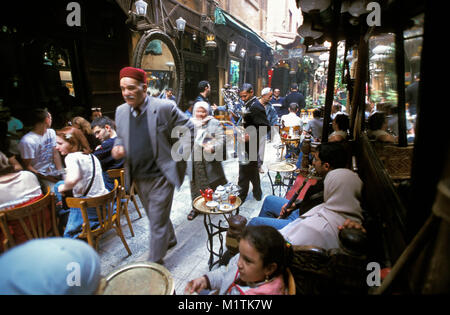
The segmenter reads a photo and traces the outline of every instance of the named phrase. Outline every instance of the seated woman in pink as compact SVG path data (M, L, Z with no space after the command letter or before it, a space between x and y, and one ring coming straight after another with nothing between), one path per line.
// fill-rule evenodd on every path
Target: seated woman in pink
M185 291L186 294L199 293L204 290L218 290L218 295L282 295L287 293L288 273L287 266L289 265L293 253L290 244L287 244L282 236L275 228L268 226L247 226L243 232L239 244L239 254L234 256L230 261L228 265L212 271L199 278L192 280L188 282Z

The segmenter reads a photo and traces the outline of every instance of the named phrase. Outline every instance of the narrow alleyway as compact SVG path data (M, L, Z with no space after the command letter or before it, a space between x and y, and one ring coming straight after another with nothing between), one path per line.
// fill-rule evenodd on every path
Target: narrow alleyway
M203 221L203 215L199 215L192 221L187 221L187 215L191 208L191 202L189 182L186 176L184 183L174 195L171 217L176 233L178 244L169 251L164 259L166 267L174 278L175 290L176 294L182 294L185 286L188 281L202 275L209 270L208 265L209 254L206 247L207 235ZM149 222L142 207L142 216L141 220L132 203L130 203L130 215L136 237L132 237L125 219L121 220L122 227L129 246L133 254L128 257L125 249L119 238L113 230L103 237L99 246L99 253L101 258L102 274L105 276L114 270L129 263L147 260L149 245ZM267 172L267 165L276 161L276 150L273 143L266 143L265 160L263 167L265 171L261 176L261 184L264 195L262 201L256 201L250 192L246 202L240 208L240 214L248 219L258 215L265 196L272 194L270 182ZM238 159L229 159L223 162L225 173L229 182L238 183ZM224 220L223 216L217 215L212 221ZM216 236L215 241L217 249L218 240ZM224 239L224 249L225 247L225 233L223 233ZM141 207L139 199L137 204Z

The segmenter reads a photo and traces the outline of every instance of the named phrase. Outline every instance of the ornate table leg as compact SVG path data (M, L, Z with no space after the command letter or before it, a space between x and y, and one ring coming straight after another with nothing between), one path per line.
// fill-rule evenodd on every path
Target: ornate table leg
M218 225L213 224L209 214L204 214L204 222L205 228L207 232L208 237L207 244L207 249L210 254L208 263L209 267L209 270L211 270L213 266L219 262L223 255L223 237L222 232L227 231L228 227L221 226L222 220L219 220ZM214 236L218 234L220 247L219 246L218 252L214 252ZM214 260L214 256L217 256L218 258L215 262Z

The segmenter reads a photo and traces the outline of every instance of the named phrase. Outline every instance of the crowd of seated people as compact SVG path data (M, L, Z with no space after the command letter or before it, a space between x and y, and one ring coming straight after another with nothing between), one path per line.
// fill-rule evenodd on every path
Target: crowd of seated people
M239 243L240 254L231 259L228 271L218 270L190 282L185 290L189 292L218 289L221 294L287 294L287 268L292 250L286 244L286 240L293 244L305 244L306 240L324 248L338 247L337 232L349 222L363 223L358 200L362 184L357 175L349 170L344 169L347 155L341 145L331 141L318 146L313 163L317 172L325 178L309 189L303 200L297 202L286 210L287 199L269 195L264 201L260 216L251 220ZM47 187L50 179L58 201L62 201L67 192L71 191L74 197L93 197L103 195L113 188L106 172L110 169L123 167L123 161L112 160L110 149L115 138L114 121L105 116L98 117L86 128L85 121L78 118L72 120L73 127L68 127L55 131L51 128L51 114L44 110L38 110L31 133L21 141L21 155L18 159L23 162L24 171L16 171L4 155L0 155L1 165L6 170L0 173L0 189L11 191L15 189L17 193L0 195L14 196L14 200L0 200L0 207L6 206L10 207L24 201L42 197L43 187ZM76 238L81 231L83 220L80 209L59 209L59 219L64 222L63 237ZM337 131L348 131L348 117L344 115L337 115L333 121ZM89 220L93 227L96 223L96 214L94 209L88 209ZM100 144L89 143L86 134L92 134ZM311 123L308 130L321 135L319 128ZM194 119L204 122L196 116L199 106L193 110ZM257 265L256 270L249 267L249 261ZM347 118L347 129L341 121ZM208 108L199 107L201 111L208 112ZM64 180L61 176L65 167Z
M60 226L60 232L66 237L76 237L80 231L83 222L80 209L62 209L62 201L63 195L78 197L91 197L98 196L108 193L114 186L114 182L107 174L107 170L123 167L123 160L114 160L111 156L111 149L116 136L114 122L106 116L99 116L91 124L85 119L78 116L71 119L72 124L80 128L68 126L60 130L51 129L52 123L52 115L45 109L37 108L30 113L29 130L19 141L19 154L10 153L9 147L10 143L7 138L2 137L0 156L0 210L11 209L36 201L44 196L48 188L57 195L57 208ZM12 233L15 237L23 236L20 227L13 226L11 231L18 230ZM85 133L91 134L98 144L87 140ZM96 213L92 212L92 224L96 224ZM15 239L18 244L27 238ZM90 155L93 145L96 145L94 153Z

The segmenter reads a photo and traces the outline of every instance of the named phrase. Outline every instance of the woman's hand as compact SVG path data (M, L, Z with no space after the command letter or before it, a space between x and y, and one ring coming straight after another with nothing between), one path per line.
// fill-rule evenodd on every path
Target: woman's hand
M203 290L207 288L208 284L205 276L189 281L185 288L185 293L188 294L193 294L191 293L196 292L198 293Z

